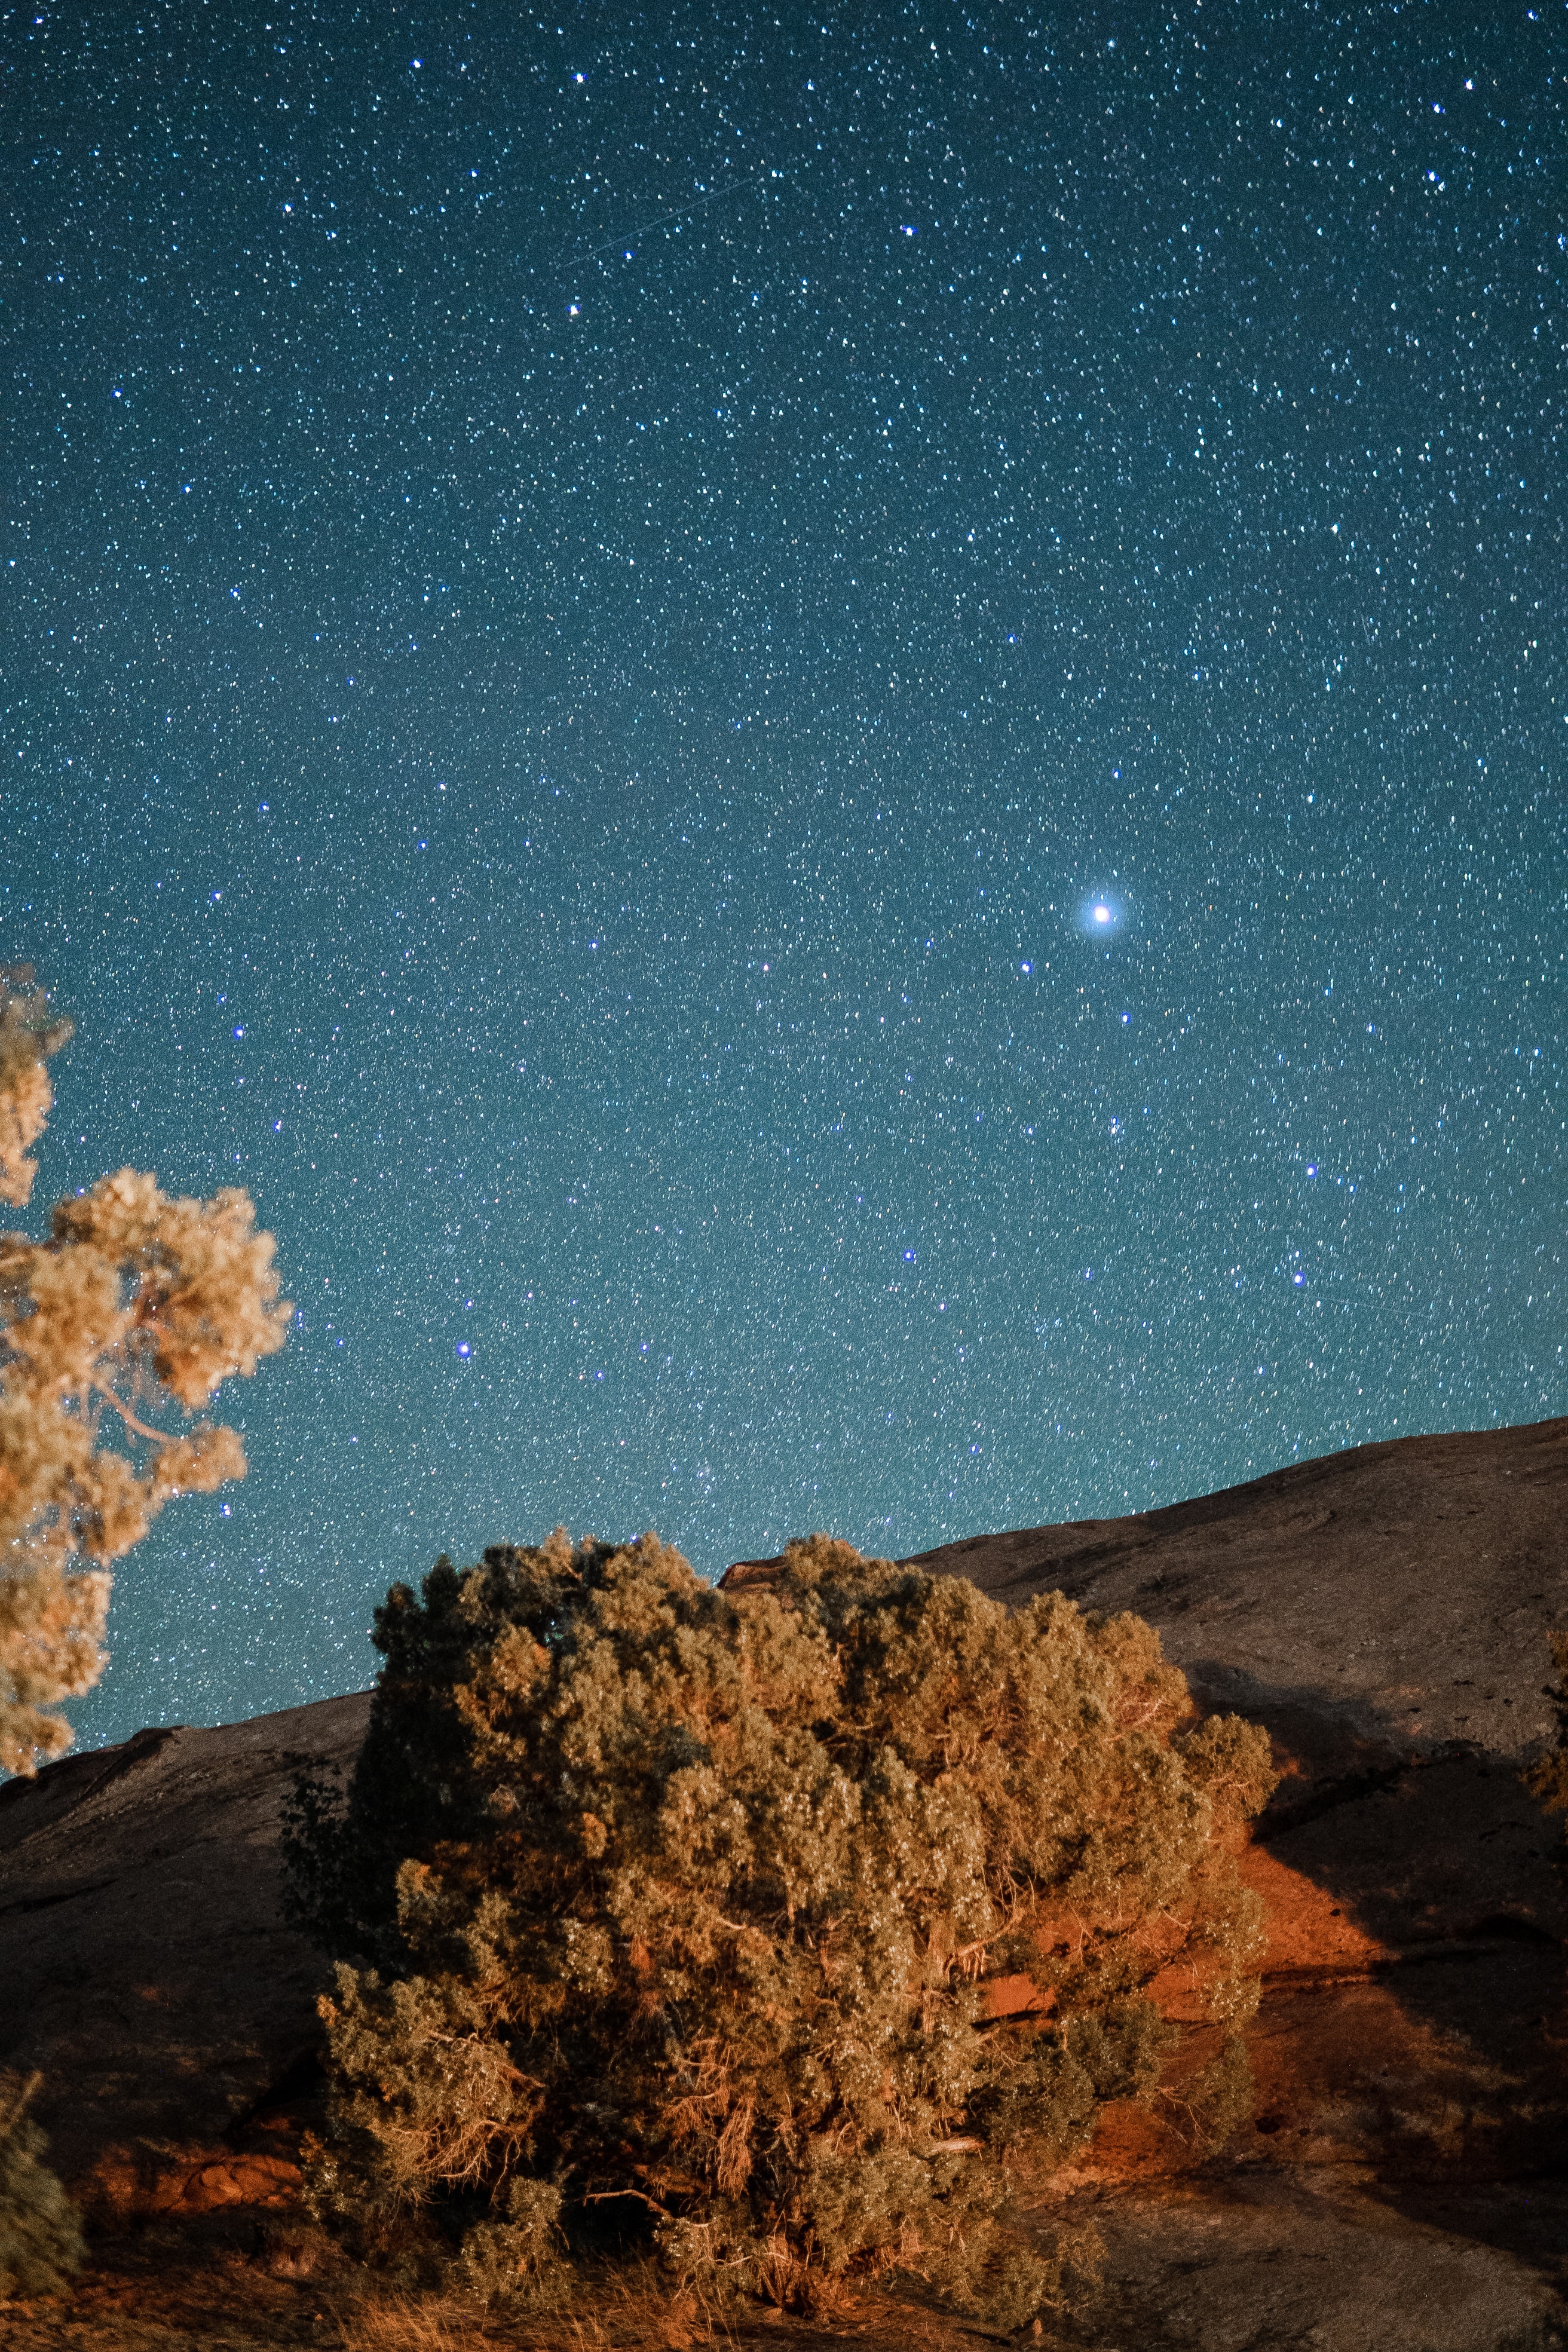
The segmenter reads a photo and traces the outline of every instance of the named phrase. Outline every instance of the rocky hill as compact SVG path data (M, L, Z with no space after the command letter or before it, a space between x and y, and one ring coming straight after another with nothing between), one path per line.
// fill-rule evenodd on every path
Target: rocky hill
M0 2008L0 2066L42 2071L45 2084L34 2109L51 2135L51 2161L95 2212L124 2218L288 2193L294 2168L272 2153L271 2116L312 2074L321 1960L279 1918L279 1816L300 1766L353 1762L369 1713L368 1692L221 1728L147 1728L121 1746L66 1758L28 1780L0 1786L0 1956L7 1998Z
M1069 2186L1074 2209L1095 2213L1110 2253L1100 2305L1061 2332L1061 2344L1268 2352L1274 2346L1481 2352L1568 2342L1568 2019L1564 2015L1562 1834L1523 1791L1518 1768L1550 1735L1548 1633L1568 1622L1568 1421L1517 1430L1396 1442L1302 1465L1215 1496L1134 1517L978 1537L921 1558L1011 1602L1055 1587L1098 1612L1131 1608L1153 1622L1201 1700L1266 1723L1284 1777L1245 1860L1271 1917L1265 1999L1249 2037L1259 2092L1256 2116L1219 2163L1198 2163L1173 2100L1163 2118L1115 2115ZM42 2068L55 2159L106 2225L289 2212L299 2132L313 2099L317 1960L278 1920L278 1812L300 1762L353 1759L369 1705L363 1694L223 1729L160 1728L0 1790L0 2064ZM735 1583L766 1578L771 1562L741 1562Z

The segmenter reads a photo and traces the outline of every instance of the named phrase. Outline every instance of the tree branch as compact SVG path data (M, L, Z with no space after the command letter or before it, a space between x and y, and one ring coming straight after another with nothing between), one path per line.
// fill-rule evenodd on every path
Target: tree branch
M173 1434L157 1430L142 1422L118 1397L111 1389L94 1382L93 1392L112 1405L129 1427L138 1434L161 1446L166 1445L174 1442Z

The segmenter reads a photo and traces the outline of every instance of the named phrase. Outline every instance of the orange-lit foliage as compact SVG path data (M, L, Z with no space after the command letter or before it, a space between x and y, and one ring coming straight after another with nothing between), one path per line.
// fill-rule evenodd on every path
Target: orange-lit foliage
M127 1168L55 1206L48 1240L0 1233L0 1769L24 1772L70 1743L59 1704L91 1688L101 1672L111 1563L138 1543L169 1498L245 1475L246 1455L237 1431L203 1421L169 1430L158 1416L197 1414L224 1379L253 1373L260 1358L282 1346L291 1308L279 1298L271 1234L256 1232L253 1207L243 1188L222 1188L207 1202L165 1196L153 1176ZM53 1102L46 1059L69 1038L70 1024L54 1020L28 967L0 971L0 1202L26 1205L37 1168L28 1155Z
M710 2299L731 2288L826 2311L844 2281L901 2270L1010 2330L1063 2295L1072 2248L1034 2252L1011 2221L1115 2100L1154 2096L1167 2038L1151 1983L1177 1968L1195 2012L1235 2032L1258 2000L1258 1906L1237 1879L1233 1842L1274 1785L1266 1735L1232 1717L1195 1722L1184 1679L1137 1618L1086 1616L1056 1593L1011 1614L962 1579L931 1578L821 1536L790 1545L770 1584L715 1592L652 1534L620 1547L557 1535L537 1549L494 1548L468 1571L439 1561L418 1596L397 1585L375 1621L385 1663L347 1809L336 1815L321 1784L300 1786L289 1848L296 1910L344 1962L323 2010L331 2093L329 2133L307 2173L317 2210L366 2250L411 2265L452 2248L473 2289L537 2302L567 2291L562 2256L605 2224L646 2229L677 2274ZM1194 2128L1220 2138L1247 2100L1246 2052L1236 2038L1193 2095Z

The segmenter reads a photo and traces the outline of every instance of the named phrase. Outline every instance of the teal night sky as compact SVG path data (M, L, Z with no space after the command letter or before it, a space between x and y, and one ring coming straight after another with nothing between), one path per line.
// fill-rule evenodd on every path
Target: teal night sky
M286 1353L229 1398L255 1465L245 1486L175 1507L119 1574L110 1674L76 1718L89 1741L161 1719L221 1720L365 1683L369 1608L391 1580L497 1539L658 1528L709 1572L817 1526L893 1553L985 1528L1136 1510L1363 1441L1564 1412L1564 361L1565 13L1562 5L681 8L258 5L0 9L5 202L0 954L35 960L76 1022L35 1206L131 1160L178 1191L248 1184L301 1312Z

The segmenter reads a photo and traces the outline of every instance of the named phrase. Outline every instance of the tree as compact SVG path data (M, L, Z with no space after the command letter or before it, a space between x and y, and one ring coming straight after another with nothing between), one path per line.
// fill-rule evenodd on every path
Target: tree
M309 2174L318 2210L371 2247L449 2246L471 2284L537 2296L560 2279L562 2250L605 2214L641 2218L668 2262L709 2293L730 2284L799 2305L851 2274L903 2267L1012 2326L1057 2293L1053 2265L1007 2234L1009 2206L1089 2135L1108 2099L1153 2095L1167 2034L1147 1987L1173 1969L1231 2033L1258 2000L1258 1906L1237 1878L1232 1834L1273 1787L1266 1735L1231 1717L1195 1724L1184 1679L1139 1619L1088 1617L1057 1593L1012 1614L962 1580L928 1577L820 1536L790 1547L771 1585L715 1591L652 1535L619 1549L557 1535L540 1549L493 1548L468 1571L438 1561L419 1594L395 1586L375 1623L384 1664L346 1810L303 1786L291 1840L296 1906L341 1959L327 2023L332 2123ZM1212 2088L1233 2115L1245 2056L1234 2037Z
M111 1564L139 1542L169 1499L244 1476L247 1465L237 1432L198 1416L218 1385L283 1345L291 1307L279 1298L272 1235L256 1231L253 1206L244 1189L226 1186L206 1201L168 1197L152 1176L127 1167L54 1207L49 1239L37 1243L21 1232L0 1233L0 1769L25 1773L70 1744L60 1704L90 1689L102 1673ZM71 1035L26 965L0 970L0 1202L26 1206L37 1169L29 1155L53 1105L47 1061Z

